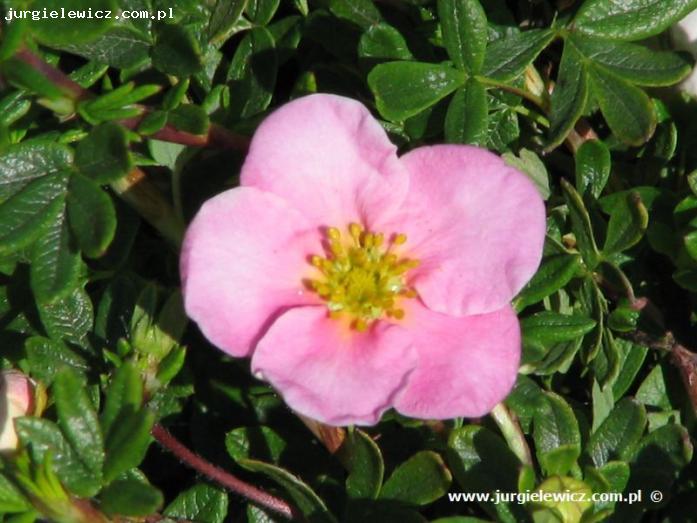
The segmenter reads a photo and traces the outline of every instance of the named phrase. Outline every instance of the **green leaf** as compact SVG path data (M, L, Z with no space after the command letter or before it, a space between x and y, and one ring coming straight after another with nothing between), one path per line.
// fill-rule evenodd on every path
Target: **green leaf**
M607 68L610 72L627 81L637 85L654 86L667 86L678 82L686 77L690 73L692 62L684 55L667 51L654 51L640 45L594 37L587 37L579 34L572 37L574 45L585 56L596 64Z
M96 258L102 256L113 240L116 230L116 213L110 196L101 189L96 183L85 177L75 174L71 178L68 188L67 202L67 215L70 226L81 249L89 257Z
M564 499L542 497L530 503L530 508L534 522L583 522L594 523L600 520L588 519L586 515L593 505L591 498L592 492L590 486L579 479L568 476L553 476L548 478L539 485L537 492L554 495L564 493L574 493Z
M114 181L126 175L131 169L133 164L129 153L127 136L125 130L119 125L112 123L104 123L93 128L89 135L77 145L75 156L75 165L81 173L99 183L104 184Z
M590 217L581 197L571 184L561 178L561 184L571 220L572 231L573 231L579 251L587 267L592 270L597 266L600 260L600 254L597 247L590 221Z
M515 492L517 488L517 473L521 463L507 445L498 435L481 426L475 425L468 425L451 432L448 442L449 448L447 458L453 475L463 490L469 492L493 493L498 490L505 492ZM523 521L526 513L514 504L485 502L481 503L488 513L498 520L509 522Z
M485 86L474 79L470 78L463 88L459 89L452 98L446 114L444 131L447 142L481 145L486 143L488 127L488 101Z
M305 483L282 468L259 461L246 459L241 459L238 463L246 469L250 471L260 473L267 477L280 486L305 517L314 523L336 523L334 516L330 513L321 498Z
M25 417L16 420L17 433L22 444L28 448L33 461L37 463L43 463L48 453L52 456L54 470L66 487L73 493L82 497L90 497L96 494L101 488L101 477L93 475L90 469L86 468L59 429L54 423L44 419L31 417Z
M223 523L228 511L228 497L225 491L206 484L200 483L179 494L165 510L164 515L173 518L178 518L201 523Z
M637 448L631 464L631 475L628 489L637 488L648 491L658 490L665 494L670 491L673 483L682 469L692 461L693 453L693 446L688 431L681 425L671 423L656 429L642 439ZM653 500L649 499L645 504L648 508L654 505Z
M632 456L646 426L646 413L643 406L631 398L622 398L596 431L592 434L587 446L586 451L597 468L614 459L627 460Z
M262 27L257 27L248 33L241 41L232 59L228 75L230 82L230 117L237 119L244 119L264 111L270 104L275 86L278 66L278 59L273 38L270 32Z
M501 156L507 164L518 169L524 174L528 176L535 185L543 199L547 200L551 194L549 182L549 174L545 165L536 153L526 148L521 148L517 156L510 152L505 153Z
M614 406L615 401L612 387L606 386L605 388L601 388L597 380L593 378L592 392L591 390L592 398L593 414L591 432L595 432L596 430L608 416Z
M47 224L44 228L41 235L33 246L31 255L30 280L32 289L37 299L44 302L63 297L69 294L77 287L79 275L82 263L78 248L68 226L68 221L63 207L52 218L52 222Z
M513 143L520 137L520 131L517 114L511 107L505 107L489 114L489 126L486 147L494 150L500 153L510 151Z
M26 511L30 509L31 505L29 502L17 487L4 475L0 473L0 514L17 513Z
M370 0L329 0L329 9L335 16L349 21L363 29L368 29L381 21L381 17L380 13Z
M262 26L267 24L270 22L279 6L281 0L248 0L245 11L250 20L255 24Z
M362 35L359 42L358 53L360 57L384 60L409 60L413 58L406 41L403 35L395 28L385 23L378 23L380 24L370 26Z
M104 407L100 419L100 423L105 434L109 435L112 425L116 420L120 412L125 411L135 412L139 409L142 403L143 395L143 380L137 368L131 362L126 362L117 369L106 392Z
M551 42L555 35L551 29L534 29L512 34L494 41L490 43L486 51L486 55L482 70L482 74L486 77L505 82L511 81L520 76L546 46Z
M162 89L158 84L149 84L136 87L134 82L128 82L112 90L107 92L94 99L89 99L80 103L78 109L82 109L88 113L97 113L100 111L123 108L125 106L139 102L157 93Z
M122 474L140 465L145 456L151 441L150 433L155 421L155 415L147 407L134 412L123 408L114 423L106 439L105 446L106 457L104 463L104 480L107 484Z
M697 231L693 231L686 234L683 238L683 242L687 253L693 260L697 260Z
M530 428L534 415L537 411L539 402L544 401L542 391L535 381L519 373L514 389L508 396L505 401L506 406L516 415L524 432L530 432Z
M558 475L562 476L567 474L575 464L581 452L581 438L577 421L572 409L563 398L551 392L546 392L544 395L545 401L539 403L539 407L534 416L534 425L533 434L538 461L546 476Z
M163 505L163 497L160 491L154 487L142 481L133 479L124 479L113 482L102 491L100 495L100 507L102 511L109 515L116 515L136 517L141 516L146 516L155 513Z
M652 136L656 126L656 115L654 106L645 92L617 76L600 67L590 67L590 76L593 93L610 128L620 140L630 145L640 146Z
M25 35L27 33L28 25L26 19L16 19L10 24L4 24L3 31L3 38L0 44L0 63L5 61L15 54L22 46Z
M67 175L62 171L37 178L30 182L17 193L0 205L0 254L5 254L19 250L34 242L45 229L46 225L52 221L64 203Z
M274 430L266 426L253 426L251 427L241 427L234 429L226 434L225 441L226 448L230 456L236 461L243 459L261 459L270 461L274 463L278 463L287 446L286 441Z
M668 396L667 379L667 369L662 365L656 365L646 377L639 387L636 393L636 400L644 405L657 407L663 410L670 410L672 406Z
M521 327L523 335L523 344L528 344L547 347L555 343L572 340L580 337L591 331L596 324L595 320L582 315L565 315L550 311L544 311L532 315L521 320Z
M443 38L443 42L450 58L455 66L459 69L465 70L472 74L476 74L481 71L485 56L487 41L487 21L486 14L479 0L438 0L437 5Z
M157 30L155 44L152 49L151 56L154 67L164 73L180 77L187 77L199 71L202 66L201 52L197 41L188 29L181 25L163 25Z
M186 356L186 347L179 346L175 346L161 361L159 365L156 377L161 385L167 385L180 372L184 365Z
M83 381L75 371L69 367L62 370L56 375L52 390L58 417L58 423L63 433L80 461L93 477L101 479L104 460L104 444L97 416L92 404L86 393Z
M16 58L12 58L0 63L0 72L7 81L11 83L45 98L49 100L64 100L69 94L47 78L45 75L27 63Z
M598 140L586 140L577 150L575 156L575 164L576 186L578 192L583 195L590 194L596 199L599 197L608 181L611 170L611 155L606 145L602 142Z
M644 346L638 345L626 340L618 339L616 343L620 350L620 372L612 387L613 391L614 400L618 401L626 392L630 388L642 366L648 352L648 348Z
M183 104L168 112L166 122L178 130L198 135L204 135L208 133L210 122L209 117L201 107L193 104ZM176 147L177 149L181 149L180 144L168 144Z
M594 374L599 383L603 387L611 387L619 373L620 367L620 355L612 333L609 329L603 329L602 333L600 350L593 361L592 366Z
M603 249L604 256L610 256L628 249L640 241L647 229L649 218L647 208L643 205L639 193L634 191L628 191L625 197L618 200L617 204L612 209L605 242Z
M565 286L578 272L580 268L580 256L576 255L559 254L545 258L540 267L533 277L514 300L514 304L517 309L521 310L529 305L536 303Z
M222 41L238 21L247 5L248 0L216 0L215 4L212 10L207 29L209 40L213 42Z
M431 503L443 496L449 489L452 479L451 474L439 454L431 451L422 451L417 453L396 468L384 484L380 493L380 498L394 500L409 504L421 506Z
M62 0L59 4L53 0L35 0L30 4L33 11L41 11L45 9L49 12L54 11L58 14L63 13L57 8L59 7L65 11L65 16L49 17L33 20L28 26L34 37L42 43L48 46L59 46L71 43L87 42L94 39L109 28L114 23L114 16L100 17L69 18L68 11L75 11L85 13L98 11L112 13L117 13L118 7L116 0Z
M626 462L616 461L612 461L600 468L586 467L584 473L584 479L592 488L594 492L624 492L630 476L630 468ZM609 502L596 502L596 508L613 508L617 502L611 501Z
M552 149L563 142L585 110L588 101L589 91L588 69L584 62L583 57L571 41L567 40L564 45L557 81L551 99L550 129L547 150Z
M464 84L466 79L465 74L444 64L433 64L418 62L399 61L377 65L368 76L368 83L375 97L378 110L386 119L393 121L402 121L419 113L437 102Z
M574 25L580 31L595 36L610 38L620 40L639 40L658 34L685 16L697 7L697 0L625 0L619 1L597 0L586 0L579 10L575 18Z
M53 340L39 336L34 336L27 339L25 343L25 349L30 366L32 375L40 380L46 385L51 385L58 371L65 366L70 366L78 370L84 371L90 368L84 358L60 341Z
M59 45L60 48L88 59L120 69L135 67L149 61L149 55L152 42L149 34L124 25L117 25L111 27L96 39L86 43L69 42Z
M349 472L346 482L346 490L349 497L356 499L375 499L378 495L383 482L384 466L382 455L378 446L369 435L358 429L354 429L349 432L340 451L345 458Z
M156 110L147 113L143 116L136 130L138 133L144 136L149 136L161 130L167 123L168 114L164 111ZM180 144L171 144L175 146Z
M25 94L20 91L16 91L0 99L0 124L7 126L11 125L27 114L31 107L31 102L25 98Z
M88 295L83 288L78 287L68 296L48 302L36 302L41 321L49 337L56 340L62 340L85 347L87 334L92 329L93 321L93 313L92 304Z

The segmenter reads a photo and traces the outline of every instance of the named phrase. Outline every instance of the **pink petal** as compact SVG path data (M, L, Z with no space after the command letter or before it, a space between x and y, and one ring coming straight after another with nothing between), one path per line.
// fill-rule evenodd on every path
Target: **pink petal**
M181 266L182 287L186 312L199 326L204 335L215 345L234 356L247 356L256 342L276 316L290 306L317 302L317 297L305 289L302 279L315 272L307 260L312 253L323 253L318 230L310 225L303 216L278 197L253 188L242 187L229 190L209 200L203 205L187 231L182 249Z
M417 303L408 308L408 327L419 357L417 368L410 376L406 388L395 398L395 409L408 416L429 419L443 419L457 417L478 417L487 413L509 393L515 382L520 358L521 344L519 323L513 310L508 306L491 313L458 318L433 312Z
M313 224L343 228L353 221L373 226L380 213L400 205L407 190L408 176L396 155L396 148L389 140L384 130L360 102L334 95L318 94L300 98L281 107L267 117L255 132L248 155L241 171L241 185L253 186L280 196L308 217Z
M443 145L415 149L401 158L410 172L410 186L404 210L392 227L408 235L407 253L421 260L421 266L412 273L413 284L428 307L436 311L460 316L495 311L510 301L535 272L540 262L545 232L545 208L539 193L528 177L504 163L501 158L483 149L471 146Z
M376 424L383 412L391 406L394 395L404 384L415 363L415 358L408 333L399 326L380 322L362 333L352 330L343 321L328 319L325 307L305 307L291 309L278 318L260 341L252 359L252 371L273 385L291 408L306 416L330 425Z

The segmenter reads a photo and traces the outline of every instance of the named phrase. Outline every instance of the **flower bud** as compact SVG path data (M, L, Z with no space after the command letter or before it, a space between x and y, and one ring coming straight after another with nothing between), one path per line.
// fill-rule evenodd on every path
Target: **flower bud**
M14 424L16 418L32 414L34 410L34 386L30 378L19 372L13 371L2 371L0 375L0 452L12 451L17 448L18 440Z

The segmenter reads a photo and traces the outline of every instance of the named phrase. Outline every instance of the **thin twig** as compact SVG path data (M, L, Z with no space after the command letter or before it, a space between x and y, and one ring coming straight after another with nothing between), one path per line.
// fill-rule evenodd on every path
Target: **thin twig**
M209 462L186 447L161 425L156 424L151 431L152 436L166 449L171 452L179 459L201 474L216 482L230 491L243 497L262 507L270 510L292 520L302 520L302 515L284 500L276 497L254 486L243 481Z

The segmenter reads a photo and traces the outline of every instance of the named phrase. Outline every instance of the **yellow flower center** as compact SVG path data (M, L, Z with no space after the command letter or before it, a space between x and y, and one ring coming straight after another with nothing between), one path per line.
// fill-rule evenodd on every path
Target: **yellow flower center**
M386 244L383 233L374 233L364 230L359 224L353 223L348 228L349 235L342 238L340 230L333 227L326 230L326 257L312 256L311 263L322 272L323 278L308 281L308 287L327 302L329 313L332 318L348 317L356 330L364 332L372 322L382 318L402 319L405 311L397 305L400 298L413 298L417 295L415 290L406 284L406 273L419 265L418 260L401 258L391 250L395 247L404 244L407 239L405 234L394 234Z

